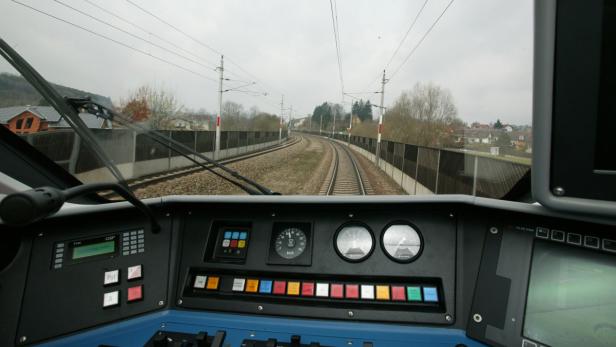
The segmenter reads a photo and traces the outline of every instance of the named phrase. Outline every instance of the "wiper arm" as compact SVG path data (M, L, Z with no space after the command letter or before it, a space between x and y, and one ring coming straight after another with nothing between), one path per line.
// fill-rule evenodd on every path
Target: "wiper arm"
M199 166L224 179L240 188L251 195L279 195L279 194L232 169L224 165L171 138L163 135L158 132L133 123L129 120L121 115L94 101L88 97L83 98L66 98L66 101L77 110L82 109L89 113L101 118L111 121L115 121L126 127L139 133L144 134L156 142L168 148ZM189 155L194 155L209 164L224 171L236 179L236 181L216 171L211 167L193 158ZM251 186L257 189L251 188Z
M0 39L0 55L4 57L43 97L46 100L62 115L69 125L71 125L78 136L86 141L91 148L120 184L128 189L126 182L121 173L110 158L106 154L96 139L94 135L79 116L75 109L70 107L59 93L24 59L11 47L2 39Z

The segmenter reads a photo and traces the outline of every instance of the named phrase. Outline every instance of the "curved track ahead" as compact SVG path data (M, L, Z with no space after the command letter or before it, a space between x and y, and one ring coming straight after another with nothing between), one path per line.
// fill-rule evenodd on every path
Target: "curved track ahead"
M359 166L350 150L345 146L333 141L329 142L333 152L333 161L328 180L326 185L324 185L321 191L321 195L366 195L366 189Z

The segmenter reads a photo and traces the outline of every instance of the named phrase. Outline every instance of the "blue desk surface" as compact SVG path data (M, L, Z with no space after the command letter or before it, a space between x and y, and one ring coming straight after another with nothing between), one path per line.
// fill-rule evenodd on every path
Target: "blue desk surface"
M388 346L453 346L463 344L469 347L484 345L466 337L464 331L456 329L357 322L349 322L272 317L249 315L190 311L166 310L110 324L69 336L50 341L41 345L48 346L96 346L100 344L115 346L141 346L158 330L194 333L204 330L213 335L217 330L225 330L227 333L224 346L237 347L241 345L242 340L249 338L266 340L275 337L281 341L289 341L291 335L300 335L303 343L315 341L327 346L361 347L364 341L372 341L375 347Z

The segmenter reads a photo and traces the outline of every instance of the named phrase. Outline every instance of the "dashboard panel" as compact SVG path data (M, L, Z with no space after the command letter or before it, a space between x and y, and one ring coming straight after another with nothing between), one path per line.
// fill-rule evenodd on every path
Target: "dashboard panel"
M154 206L163 230L154 234L145 219L125 204L64 214L22 230L21 247L12 264L25 270L19 275L9 265L0 275L3 307L20 317L11 330L7 324L4 344L25 345L42 342L59 345L70 344L143 345L157 337L196 339L205 335L209 344L224 331L227 345L258 345L272 336L288 342L298 334L327 346L343 340L386 346L400 345L401 341L431 341L430 345L471 345L534 346L554 344L554 328L540 315L544 308L557 313L560 302L544 292L557 281L582 279L598 283L597 288L612 288L598 277L583 272L577 277L533 275L559 273L554 257L572 260L565 270L598 265L608 274L615 268L614 226L561 217L538 206L512 203L498 207L443 197L439 201L405 200L328 202L287 198L278 199L170 200ZM592 297L572 287L563 289L566 293L578 293L579 301L564 301L569 306L581 305L605 340L613 337L608 323L615 311L605 304L603 314L592 314ZM314 332L331 324L346 332L336 340ZM394 328L400 340L389 341L377 332ZM609 294L594 290L594 297L609 301ZM588 337L594 330L587 327L576 334ZM3 226L4 233L17 231ZM566 325L572 322L547 319Z

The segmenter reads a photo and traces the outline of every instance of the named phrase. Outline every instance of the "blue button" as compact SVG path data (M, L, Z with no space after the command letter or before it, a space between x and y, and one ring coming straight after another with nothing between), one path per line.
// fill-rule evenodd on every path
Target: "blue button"
M233 232L227 231L224 234L224 239L231 239L232 233Z
M259 293L263 293L267 294L271 293L272 289L272 281L270 280L261 280L260 283Z
M423 289L424 301L429 302L438 302L438 296L437 289L434 287L423 287Z
M239 238L241 240L246 240L247 236L247 232L241 232Z
M232 239L239 239L239 232L235 231L237 232L233 232L232 237Z

